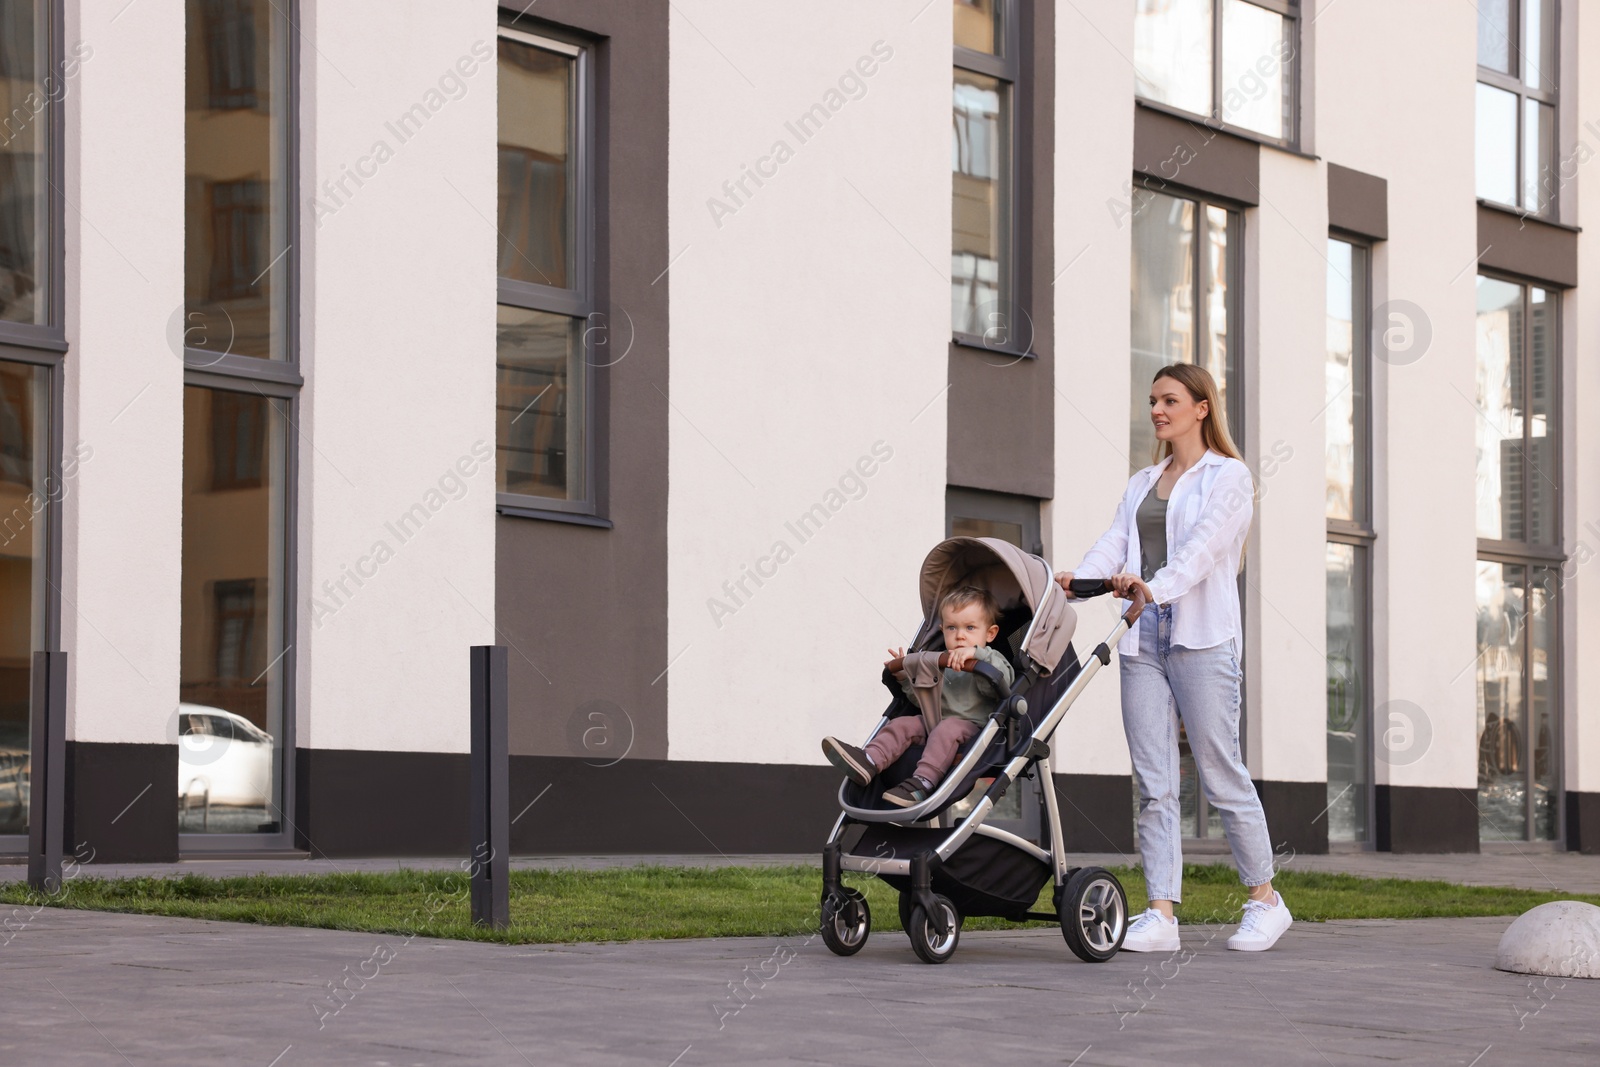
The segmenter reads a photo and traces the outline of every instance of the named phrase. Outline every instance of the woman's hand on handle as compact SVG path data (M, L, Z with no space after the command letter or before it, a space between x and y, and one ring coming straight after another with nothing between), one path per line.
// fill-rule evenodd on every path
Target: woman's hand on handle
M1074 577L1073 571L1060 571L1055 574L1055 580L1063 590L1068 599L1076 599L1070 588L1070 584Z
M1133 590L1137 589L1141 592L1147 604L1153 604L1155 600L1149 587L1138 575L1128 572L1121 572L1108 579L1116 596L1125 600L1132 599Z

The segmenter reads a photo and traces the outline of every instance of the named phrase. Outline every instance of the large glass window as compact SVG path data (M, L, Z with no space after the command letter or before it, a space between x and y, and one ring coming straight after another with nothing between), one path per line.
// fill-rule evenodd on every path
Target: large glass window
M1130 414L1130 473L1153 462L1156 442L1150 422L1148 394L1155 371L1170 363L1200 363L1213 374L1223 394L1231 429L1238 441L1242 419L1237 394L1237 355L1232 337L1237 289L1240 215L1222 206L1135 187L1132 241L1132 408Z
M288 360L290 266L288 53L290 31L281 6L269 0L187 0L186 139L186 268L184 342L191 366L210 366L231 356Z
M178 809L185 848L283 847L290 837L284 813L291 791L293 624L289 589L294 438L289 433L299 385L293 309L295 301L293 159L295 95L291 82L294 5L276 0L187 0L185 300L182 343L188 368L184 396L180 691L173 731L179 748Z
M952 331L957 340L1003 349L1026 343L1012 338L1019 327L1015 288L1015 115L1019 62L1014 10L1008 0L953 0L955 50L952 107Z
M1484 840L1552 840L1559 834L1557 765L1559 648L1556 636L1560 589L1558 412L1557 293L1493 277L1477 278L1477 523L1479 559L1476 589L1478 642L1477 670L1480 838Z
M1156 441L1150 421L1149 392L1155 372L1169 363L1197 363L1209 369L1219 385L1234 441L1242 443L1242 402L1237 347L1232 331L1237 315L1241 216L1222 205L1143 189L1135 182L1131 282L1131 389L1129 473L1155 462ZM1186 837L1221 837L1220 813L1209 806L1200 788L1186 737L1180 729L1180 817Z
M1556 0L1483 0L1478 5L1478 66L1476 156L1476 188L1478 197L1538 215L1555 214L1559 181L1556 171L1555 116L1558 84Z
M47 427L49 371L43 367L0 360L0 835L27 834L30 773L30 687L32 651L46 648L44 620L48 541L46 536L47 468L49 449Z
M282 779L278 772L284 735L284 656L288 646L284 607L287 446L285 400L191 385L185 389L180 694L177 730L179 741L179 829L186 833L274 833L282 831Z
M1142 98L1284 143L1293 143L1297 137L1295 116L1299 0L1136 0L1134 58L1136 93Z
M497 334L497 487L502 508L592 514L595 510L592 435L592 362L587 356L595 319L589 258L588 114L593 99L588 51L578 45L502 27L498 44L499 142L498 266L500 301Z
M1326 556L1326 653L1327 687L1328 833L1330 841L1368 842L1371 786L1370 649L1370 547L1374 539L1367 479L1371 453L1368 413L1370 357L1368 249L1342 239L1328 240L1326 357L1325 458L1327 543Z
M49 320L50 252L49 172L52 107L63 93L58 77L49 74L47 0L0 0L0 321L46 326Z
M1001 540L1034 554L1043 553L1040 501L1036 498L1004 493L949 487L946 493L946 537L987 537ZM989 820L994 824L1046 845L1042 838L1044 828L1040 816L1040 783L1032 778L1024 778L996 804ZM957 819L968 815L993 779L978 780L969 796L952 807L951 811Z

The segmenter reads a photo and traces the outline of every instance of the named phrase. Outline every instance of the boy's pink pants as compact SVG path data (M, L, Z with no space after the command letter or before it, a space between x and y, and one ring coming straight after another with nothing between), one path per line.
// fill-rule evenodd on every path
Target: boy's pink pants
M937 785L953 763L958 747L979 732L982 724L957 717L945 717L928 736L921 715L908 715L891 719L863 750L879 770L886 768L913 744L926 740L923 756L914 773L932 785Z

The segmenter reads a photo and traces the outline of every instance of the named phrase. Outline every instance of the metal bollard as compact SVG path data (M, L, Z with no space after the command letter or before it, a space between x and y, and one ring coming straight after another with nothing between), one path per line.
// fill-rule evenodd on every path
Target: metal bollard
M471 787L469 820L471 848L471 912L473 924L503 929L509 925L509 857L508 658L505 646L471 646Z
M54 894L61 887L64 831L65 721L67 652L63 651L34 651L32 661L30 698L31 708L28 884L37 891Z

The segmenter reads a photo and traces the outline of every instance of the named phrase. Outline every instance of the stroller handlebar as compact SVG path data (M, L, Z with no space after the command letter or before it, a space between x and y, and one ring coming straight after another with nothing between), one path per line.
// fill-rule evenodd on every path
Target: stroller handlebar
M973 671L978 661L974 658L961 667L952 667L950 660L951 653L946 651L939 654L938 664L941 669L955 669L969 672ZM895 657L885 662L885 668L892 674L897 674L903 669L905 657Z
M1109 582L1103 579L1093 578L1078 579L1074 578L1068 584L1069 593L1076 599L1087 599L1111 593L1112 588ZM1136 585L1132 590L1129 609L1122 615L1130 628L1136 623L1143 610L1150 602L1141 589Z

